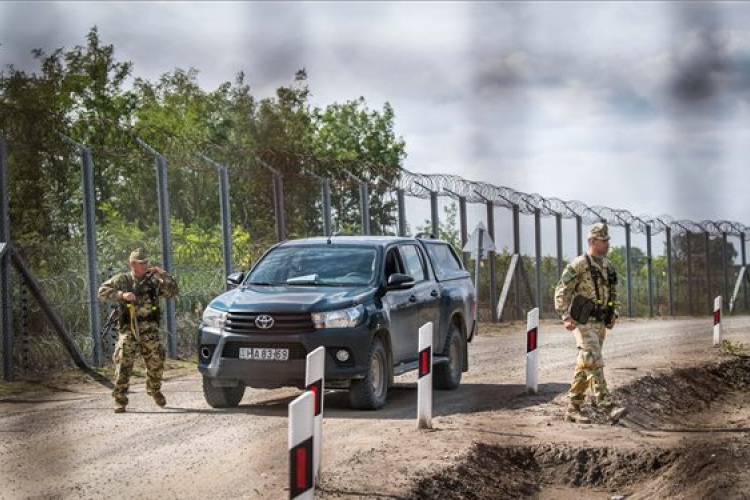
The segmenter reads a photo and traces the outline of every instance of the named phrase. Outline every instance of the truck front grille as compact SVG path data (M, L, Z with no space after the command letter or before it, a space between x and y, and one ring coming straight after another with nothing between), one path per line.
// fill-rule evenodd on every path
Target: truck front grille
M280 334L290 334L305 333L314 331L314 327L310 313L268 313L246 312L229 312L224 328L227 332L241 334L255 334L259 333ZM267 319L272 318L272 325L268 328L261 328L261 326L268 326L271 322Z

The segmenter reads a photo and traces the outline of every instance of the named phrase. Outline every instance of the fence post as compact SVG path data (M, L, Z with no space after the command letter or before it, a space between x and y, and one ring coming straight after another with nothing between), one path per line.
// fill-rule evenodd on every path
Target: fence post
M369 191L366 183L361 180L359 184L360 198L360 210L362 230L362 235L370 235L370 224L369 201Z
M577 251L577 255L583 255L583 237L582 218L580 215L576 215L576 231Z
M513 316L514 320L521 317L522 312L519 274L519 270L523 265L522 257L520 254L520 212L518 204L513 204L512 211L513 235L513 253L519 256L519 262L516 267L514 279L514 292L515 310Z
M672 264L672 247L671 228L667 227L665 230L666 234L667 258L668 289L668 295L670 315L675 317L674 298L673 265Z
M286 238L286 227L285 218L284 201L283 180L280 172L274 171L273 177L274 195L274 200L276 216L277 237L279 241L284 241Z
M438 199L438 193L435 191L430 191L431 217L431 232L436 238L440 238L439 214Z
M232 255L232 233L231 218L230 191L227 167L222 166L218 169L220 193L220 202L221 212L220 212L222 228L223 254L225 277L232 273L233 268ZM227 283L227 290L229 286Z
M627 280L628 302L628 317L633 317L633 298L632 275L632 265L631 236L631 232L630 223L625 223L626 247L626 272Z
M692 282L692 260L691 237L691 232L686 230L685 234L686 236L687 269L688 303L689 316L694 313L693 303Z
M709 231L704 231L705 247L705 256L706 278L706 296L709 307L709 311L713 312L713 305L712 300L713 296L711 279L711 271L710 266L711 262L710 257L710 235Z
M543 309L542 284L542 265L541 258L542 260L541 251L541 212L539 208L534 209L535 235L535 249L536 261L535 265L536 271L536 284L537 306L539 308L540 316Z
M728 236L726 232L722 232L722 239L723 243L722 248L723 279L723 296L730 297L729 291L728 274L727 249L728 242L727 240Z
M159 207L159 221L162 245L162 255L164 270L171 274L173 271L171 242L170 209L168 189L167 184L167 165L166 158L160 154L156 155L158 203ZM177 355L176 320L175 298L166 299L168 340L167 341L167 349L169 357L175 359Z
M332 234L332 216L331 199L330 180L326 178L322 178L322 194L323 208L324 230L324 235L329 238Z
M94 173L91 149L80 145L80 150L82 165L82 174L84 225L86 245L87 267L87 282L89 305L89 319L90 333L93 341L92 364L96 367L103 367L103 352L102 339L100 335L101 323L98 293L99 289L96 235L95 194L93 178Z
M654 314L653 313L653 273L652 250L651 227L650 225L646 225L647 249L647 268L648 290L649 312L649 317L652 318Z
M398 213L398 228L399 236L406 237L406 221L405 198L405 194L402 188L397 189Z
M466 245L468 241L468 228L467 223L466 202L466 198L463 196L459 196L459 214L460 228L461 248L463 249ZM468 269L470 258L470 253L466 252L463 252L462 255L464 266Z
M562 214L558 213L555 213L556 230L557 250L557 275L558 277L562 275L563 267L563 253L562 230Z
M740 235L741 241L741 252L742 266L746 268L747 264L746 258L746 254L745 233L741 231ZM747 311L748 307L748 303L747 284L746 280L743 280L742 284L743 290L743 300L744 310Z
M488 268L489 278L489 294L491 321L496 322L498 321L497 314L497 287L496 264L496 253L493 249L488 252L488 260L489 264ZM495 236L494 209L494 205L489 199L486 203L487 212L488 234L489 238L494 242L496 237Z
M3 372L4 380L9 381L14 379L13 355L13 333L11 279L11 264L9 248L10 240L9 197L7 152L5 138L0 135L0 194L3 198L0 202L0 238L5 245L4 251L0 259L0 284L2 296L3 362Z

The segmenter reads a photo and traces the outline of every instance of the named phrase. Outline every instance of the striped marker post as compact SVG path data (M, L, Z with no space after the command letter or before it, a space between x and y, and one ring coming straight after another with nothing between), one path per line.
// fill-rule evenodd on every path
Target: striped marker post
M316 349L307 355L306 368L306 389L314 394L314 423L313 440L314 444L313 455L313 474L315 478L319 477L321 461L322 435L322 430L324 391L325 357L325 348L321 346Z
M313 429L314 397L313 392L307 391L292 401L289 406L289 431L288 440L290 469L289 470L289 498L296 500L314 500L313 463Z
M716 296L714 303L714 315L713 338L714 346L720 345L722 340L722 296Z
M527 359L526 368L526 386L528 392L538 394L538 337L539 315L539 309L535 308L527 314L526 355Z
M432 407L432 391L433 387L432 374L432 368L433 356L432 352L433 338L433 323L429 322L419 328L419 345L418 396L418 429L431 429Z

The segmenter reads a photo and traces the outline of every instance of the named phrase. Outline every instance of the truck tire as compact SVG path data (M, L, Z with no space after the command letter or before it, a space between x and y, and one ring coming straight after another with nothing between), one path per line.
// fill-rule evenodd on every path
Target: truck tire
M371 410L376 410L381 408L385 405L389 380L389 357L380 339L376 337L373 341L368 352L367 361L368 370L364 378L352 380L349 390L349 398L350 404L354 409Z
M234 387L217 387L212 384L211 379L203 375L203 391L206 402L213 408L222 408L237 407L244 396L245 389L245 385L241 383Z
M448 358L448 362L439 364L434 366L434 385L436 389L447 390L452 390L458 388L462 378L465 343L457 325L451 324L448 333L445 350Z

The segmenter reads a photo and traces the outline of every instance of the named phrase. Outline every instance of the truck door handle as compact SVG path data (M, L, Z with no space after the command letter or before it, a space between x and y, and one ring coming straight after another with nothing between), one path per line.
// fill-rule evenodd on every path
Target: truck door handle
M438 295L438 294L437 290L432 290L431 295L433 297L437 297Z
M415 295L411 295L409 298L409 301L412 302L417 302L417 297Z

